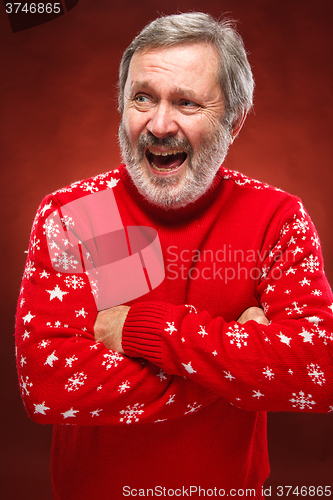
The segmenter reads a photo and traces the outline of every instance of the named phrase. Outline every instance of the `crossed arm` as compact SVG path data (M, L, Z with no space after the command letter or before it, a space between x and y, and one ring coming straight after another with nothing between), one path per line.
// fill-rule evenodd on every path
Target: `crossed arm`
M130 307L122 305L107 309L99 312L96 318L94 329L94 333L96 342L102 342L107 348L119 353L125 354L122 345L122 335L123 329ZM265 315L264 311L258 307L249 307L244 311L237 320L238 323L243 324L252 320L260 324L268 325L269 321Z

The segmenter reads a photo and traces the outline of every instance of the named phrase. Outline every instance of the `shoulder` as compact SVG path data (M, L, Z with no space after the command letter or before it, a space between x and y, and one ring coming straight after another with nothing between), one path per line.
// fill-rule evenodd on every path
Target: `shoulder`
M117 169L102 173L90 178L74 182L68 186L57 190L50 195L49 196L58 201L59 205L63 205L82 197L85 196L116 187L121 180L121 172L124 167L120 167Z
M255 179L249 177L240 172L222 168L222 174L224 187L232 192L234 196L247 199L249 203L256 204L268 203L267 207L277 205L292 205L297 206L297 204L301 203L299 198L281 189Z

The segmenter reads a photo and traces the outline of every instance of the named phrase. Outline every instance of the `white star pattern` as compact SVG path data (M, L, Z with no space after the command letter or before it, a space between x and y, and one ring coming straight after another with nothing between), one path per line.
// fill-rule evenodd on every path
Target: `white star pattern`
M54 298L58 298L62 303L63 299L63 296L68 294L68 292L62 291L58 285L57 284L53 290L46 290L50 295L50 301L54 299Z
M196 370L194 370L191 364L191 362L190 362L187 364L182 363L182 364L188 373L191 374L196 373Z
M201 330L197 333L203 337L209 334L205 331L205 328L201 325L199 325L200 329Z
M86 317L88 313L84 310L83 306L80 310L76 311L75 310L76 317L82 316L83 318L87 318Z
M254 395L253 393L252 397L255 397L259 399L265 395L261 393L260 390L255 391L254 389L253 391Z
M38 345L39 350L41 348L45 348L52 342L49 340L42 340Z
M108 189L111 189L116 186L119 181L119 179L116 179L111 177L110 181L106 181L106 182Z
M49 407L45 406L45 400L43 403L39 404L34 404L35 408L34 414L38 413L43 415L47 415L46 414L45 412L50 409Z
M293 340L289 337L288 337L281 332L278 334L276 334L280 339L281 342L286 344L286 345L290 346L290 341Z
M50 365L48 366L53 367L53 363L58 360L58 357L55 356L55 352L57 351L53 351L52 354L49 355L46 360L44 364L45 365Z
M72 417L76 417L76 414L79 413L79 410L74 410L73 407L71 409L66 411L67 412L60 413L63 415L64 419L66 419Z
M303 337L303 342L307 342L313 344L312 338L314 334L315 333L310 332L303 327L302 328L302 332L298 334Z
M27 315L22 318L24 323L24 324L29 323L30 323L33 318L35 318L35 315L32 315L30 311L29 311Z
M174 325L174 322L170 323L172 322L166 322L166 323L168 326L168 328L163 329L167 332L171 335L172 335L172 333L177 331L177 329Z
M90 412L92 417L99 416L99 413L104 410L100 409L96 409L98 410L95 410L91 412Z

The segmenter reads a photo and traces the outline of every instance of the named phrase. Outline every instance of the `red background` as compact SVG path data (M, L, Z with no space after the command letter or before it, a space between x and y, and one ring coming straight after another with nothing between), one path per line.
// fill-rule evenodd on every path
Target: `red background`
M13 35L4 8L0 9L1 91L1 184L2 220L1 263L3 267L1 293L2 347L0 357L1 404L0 425L2 434L0 493L2 498L14 500L51 500L49 468L50 429L29 421L20 399L16 377L13 334L15 309L33 217L41 200L46 194L77 180L114 168L120 163L116 137L119 118L116 109L116 88L118 65L123 51L137 32L160 13L170 14L178 11L201 10L218 16L226 12L239 22L238 27L244 39L256 79L255 107L226 160L226 166L267 182L301 197L316 225L321 238L328 279L333 283L332 192L332 61L333 3L329 0L183 0L135 1L81 0L73 10L53 21ZM272 499L277 485L333 485L333 415L295 414L269 415L269 438L272 472L266 486L272 485Z

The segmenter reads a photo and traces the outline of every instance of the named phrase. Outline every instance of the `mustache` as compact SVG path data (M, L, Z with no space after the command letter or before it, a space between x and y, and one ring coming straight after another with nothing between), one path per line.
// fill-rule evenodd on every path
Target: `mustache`
M191 158L193 155L193 149L191 145L187 139L182 139L174 137L167 137L159 138L151 134L141 134L138 139L137 144L137 149L140 155L140 156L144 154L144 150L148 147L155 147L159 146L164 147L170 149L176 149L185 151Z

